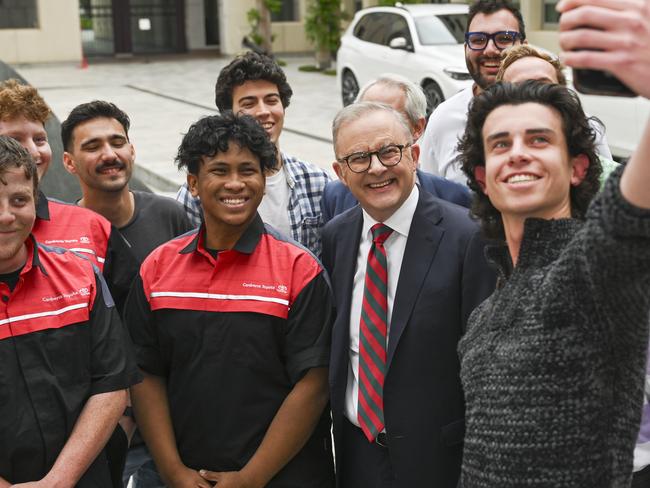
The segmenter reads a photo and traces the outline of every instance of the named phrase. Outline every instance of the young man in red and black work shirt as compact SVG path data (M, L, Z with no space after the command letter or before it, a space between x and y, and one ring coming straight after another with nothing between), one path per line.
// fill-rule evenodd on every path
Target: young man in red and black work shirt
M94 212L72 204L49 199L40 191L36 206L36 220L32 232L40 243L70 249L90 258L102 272L107 282L112 295L120 311L128 291L138 265L127 242L108 220ZM45 123L51 114L50 109L34 87L20 84L15 79L0 83L0 134L15 138L31 155L37 166L39 180L45 176L52 158L52 153L45 129Z
M194 124L184 138L176 158L180 168L187 168L189 187L194 196L200 196L205 222L199 229L160 246L146 258L126 304L125 317L136 347L137 362L145 374L145 381L130 391L138 425L165 482L171 487L194 486L209 488L216 480L218 488L299 486L305 488L334 487L327 401L327 370L333 301L326 276L318 260L298 244L263 223L256 212L265 188L265 171L276 163L276 150L260 125L250 116L235 117L231 112L223 115L207 117Z
M28 153L16 140L0 135L0 365L0 488L29 483L34 487L111 487L112 483L103 449L127 403L127 388L140 379L127 334L120 321L104 280L90 261L63 249L38 244L30 233L35 220L38 176L35 163Z

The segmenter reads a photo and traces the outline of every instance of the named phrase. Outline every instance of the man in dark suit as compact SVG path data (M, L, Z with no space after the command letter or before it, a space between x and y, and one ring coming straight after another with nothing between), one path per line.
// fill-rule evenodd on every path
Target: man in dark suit
M427 104L425 95L419 86L401 75L387 73L370 82L361 89L356 101L365 101L383 103L391 106L405 117L409 125L413 140L417 141L422 134L426 124L426 112ZM418 169L416 173L417 181L422 189L437 197L466 207L470 207L471 199L470 193L466 187L441 177L430 174ZM329 181L324 188L321 204L323 222L326 223L335 216L358 204L357 199L341 181Z
M323 234L323 261L333 284L337 314L333 330L330 381L338 486L342 488L405 488L424 487L455 488L459 477L464 429L464 404L456 346L471 311L493 291L494 279L483 257L483 247L476 225L470 220L466 209L434 197L417 187L415 177L419 148L413 141L408 123L400 113L382 104L363 102L344 107L333 123L334 146L337 159L332 167L360 204L338 216L325 226Z

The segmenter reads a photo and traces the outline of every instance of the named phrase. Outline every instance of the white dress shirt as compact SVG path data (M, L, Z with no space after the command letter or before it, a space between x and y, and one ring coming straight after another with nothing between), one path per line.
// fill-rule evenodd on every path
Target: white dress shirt
M349 363L347 384L345 398L345 415L353 424L359 426L357 418L358 398L359 340L359 329L368 256L372 242L371 227L378 223L363 209L363 224L357 259L357 263L353 281L349 328ZM387 260L387 303L388 307L387 316L387 348L390 330L393 305L401 267L410 228L419 197L418 185L414 185L413 190L398 210L383 223L394 230L384 244Z

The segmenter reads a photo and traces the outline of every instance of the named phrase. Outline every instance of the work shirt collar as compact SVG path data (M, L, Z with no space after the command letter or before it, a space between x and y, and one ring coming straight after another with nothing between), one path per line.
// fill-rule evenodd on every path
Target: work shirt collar
M245 254L252 254L265 231L264 223L257 212L254 218L236 243L232 250ZM199 252L206 255L209 255L205 247L205 223L203 223L190 243L179 252L182 254L188 254L194 252Z

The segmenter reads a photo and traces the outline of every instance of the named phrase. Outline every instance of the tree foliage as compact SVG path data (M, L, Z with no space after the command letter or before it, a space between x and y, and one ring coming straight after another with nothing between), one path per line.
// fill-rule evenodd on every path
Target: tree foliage
M315 45L320 68L327 68L331 63L332 56L337 50L340 44L342 14L340 4L340 0L311 0L308 7L305 19L305 30L307 38Z

